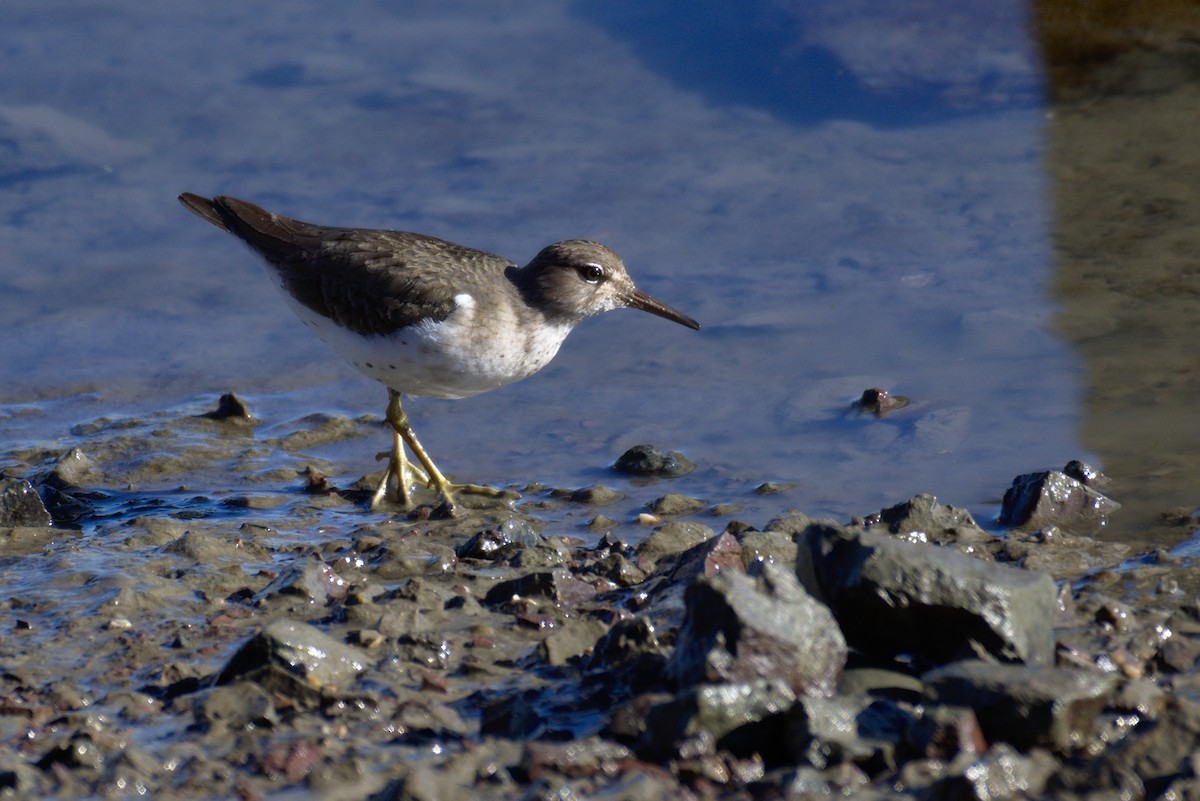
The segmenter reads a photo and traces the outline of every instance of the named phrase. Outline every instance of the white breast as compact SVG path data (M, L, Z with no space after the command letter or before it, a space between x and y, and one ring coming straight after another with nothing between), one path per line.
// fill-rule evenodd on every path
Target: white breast
M300 304L284 291L291 307L302 320L358 370L400 392L411 395L447 398L462 398L493 389L531 375L549 363L573 326L566 324L517 325L516 310L502 305L486 318L479 317L475 298L465 293L455 296L456 309L444 320L422 322L389 335L364 337L341 327Z

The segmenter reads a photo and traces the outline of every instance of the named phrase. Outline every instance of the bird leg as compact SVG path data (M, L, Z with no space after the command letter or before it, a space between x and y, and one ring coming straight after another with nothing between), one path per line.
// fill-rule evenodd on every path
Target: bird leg
M453 492L496 497L502 495L501 491L491 487L469 484L453 484L440 472L416 437L401 404L399 392L388 387L389 399L386 417L393 430L394 443L387 474L376 492L372 504L373 508L385 495L390 480L394 475L399 484L397 495L398 502L405 506L409 505L408 486L409 469L421 475L421 470L407 461L401 441L408 446L424 469L422 477L426 486L437 493L452 517L457 512L452 497Z

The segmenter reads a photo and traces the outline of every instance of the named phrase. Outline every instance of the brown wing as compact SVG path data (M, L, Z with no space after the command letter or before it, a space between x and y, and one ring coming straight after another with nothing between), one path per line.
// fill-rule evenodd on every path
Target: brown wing
M286 290L304 306L357 333L384 335L425 319L444 320L454 309L455 284L434 267L454 262L469 273L502 271L513 265L507 259L416 233L318 226L273 214L253 204L230 197L205 198L186 192L179 200L200 217L242 239L277 269Z

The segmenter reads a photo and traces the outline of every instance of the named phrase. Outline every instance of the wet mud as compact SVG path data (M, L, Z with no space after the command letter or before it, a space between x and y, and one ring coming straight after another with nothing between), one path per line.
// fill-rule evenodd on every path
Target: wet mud
M440 520L434 505L371 512L367 507L374 476L339 483L338 467L305 455L321 443L386 441L380 419L311 415L268 427L235 397L142 417L97 419L71 431L72 447L10 449L3 454L0 539L4 618L0 658L0 793L15 797L292 798L687 798L914 797L983 798L1200 792L1190 755L1199 747L1200 570L1186 543L1195 518L1179 520L1180 549L1143 551L1097 537L1097 516L1110 512L1101 475L1082 463L1014 478L1005 531L984 530L967 512L922 495L850 521L816 520L781 506L776 516L711 527L713 509L734 514L736 506L688 496L689 460L660 443L640 446L617 458L604 483L582 488L514 487L501 499L464 498L460 517ZM633 482L651 481L662 492L649 508L628 498ZM565 524L556 509L595 508L588 524Z

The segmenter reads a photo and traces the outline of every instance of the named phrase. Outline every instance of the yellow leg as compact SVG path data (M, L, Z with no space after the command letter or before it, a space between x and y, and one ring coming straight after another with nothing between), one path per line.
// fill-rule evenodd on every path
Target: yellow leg
M423 479L426 486L437 493L451 515L456 512L452 496L453 491L495 497L502 494L498 489L470 484L452 484L440 472L416 437L401 404L400 393L388 388L389 400L386 417L393 429L394 445L387 473L375 495L373 506L385 495L389 479L395 475L400 485L396 498L403 505L408 505L407 478L409 469L420 472L415 466L410 465L404 455L401 441L408 446L424 469Z

